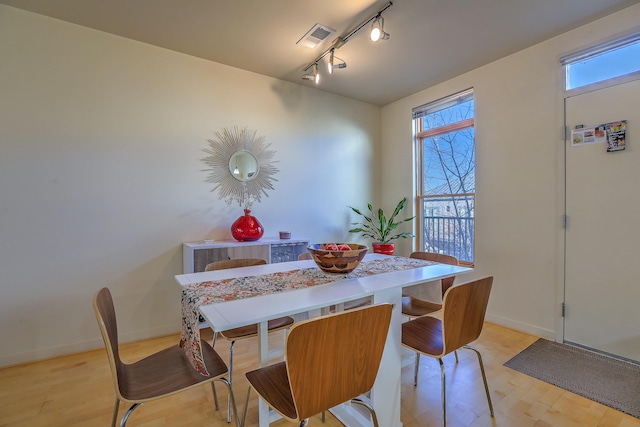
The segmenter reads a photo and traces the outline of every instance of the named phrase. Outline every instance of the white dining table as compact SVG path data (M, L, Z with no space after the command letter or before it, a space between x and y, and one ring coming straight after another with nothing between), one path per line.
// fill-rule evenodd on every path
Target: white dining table
M442 278L464 274L474 270L470 268L437 263L433 265L354 278L346 278L338 274L336 282L277 293L202 305L198 309L215 332L258 323L258 353L260 366L266 366L274 357L281 356L282 352L274 354L269 349L267 322L272 319L284 316L299 316L306 312L311 317L327 313L329 306L336 305L340 308L345 302L370 296L373 304L390 303L394 305L390 327L378 374L369 398L381 427L401 427L400 408L401 346L401 304L403 288L427 282L438 284ZM176 280L182 286L191 285L207 281L215 281L239 277L248 277L316 267L313 260L305 260L206 272L177 275ZM354 405L343 404L330 411L347 426L372 426L367 414ZM264 401L259 401L259 427L267 427L275 418ZM363 261L386 258L387 255L367 254Z

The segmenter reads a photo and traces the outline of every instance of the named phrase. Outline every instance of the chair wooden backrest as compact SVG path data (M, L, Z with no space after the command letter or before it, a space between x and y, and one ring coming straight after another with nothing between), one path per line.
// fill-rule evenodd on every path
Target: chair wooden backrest
M427 252L413 252L410 256L410 258L419 259L457 266L459 262L457 258L453 256L442 254ZM453 284L455 279L455 275L451 277L445 278L442 279L442 296Z
M217 261L210 263L205 267L205 271L221 270L235 268L267 264L266 260L258 258L240 258L238 259L233 259Z
M111 293L108 288L102 288L96 295L93 303L94 309L99 326L106 348L116 391L119 399L123 399L120 389L121 380L125 374L124 367L119 355L119 349L118 334L115 310Z
M493 281L493 277L487 277L475 281L451 287L445 294L443 302L442 326L443 342L443 355L450 353L474 341L479 337L482 330Z
M390 323L392 308L391 304L381 304L346 311L298 323L291 328L286 338L286 365L298 419L305 419L371 390L377 375Z

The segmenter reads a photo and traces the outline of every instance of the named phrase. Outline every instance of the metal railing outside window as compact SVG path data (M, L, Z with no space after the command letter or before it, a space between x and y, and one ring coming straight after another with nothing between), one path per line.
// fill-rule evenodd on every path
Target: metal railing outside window
M422 251L441 253L455 256L459 261L468 262L474 262L474 216L475 194L465 194L448 196L424 197L422 201L424 214L422 218ZM438 214L429 214L436 211Z

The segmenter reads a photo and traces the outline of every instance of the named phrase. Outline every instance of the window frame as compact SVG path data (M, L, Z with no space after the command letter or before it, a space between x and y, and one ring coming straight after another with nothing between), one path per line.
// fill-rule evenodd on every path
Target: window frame
M640 70L588 84L570 89L567 89L568 79L567 81L568 66L606 53L632 45L640 41L640 31L637 30L633 32L598 44L563 56L559 60L563 69L563 85L565 97L568 97L590 92L609 87L640 79Z
M475 209L475 199L476 193L445 194L433 195L426 195L424 185L424 139L472 128L475 129L475 105L474 107L474 117L450 124L427 130L423 130L423 116L427 114L431 107L444 106L435 111L447 108L447 102L454 106L457 100L462 100L470 96L474 99L474 106L475 104L475 95L473 87L420 106L413 109L414 144L416 156L415 155L416 181L416 213L419 220L416 224L416 233L417 237L416 242L418 250L423 250L424 244L424 239L423 220L425 213L424 202L430 198L455 197L473 197ZM474 214L474 227L473 248L474 260L470 262L461 260L459 262L461 266L474 267L475 263L475 211ZM474 157L474 168L477 167L475 155ZM475 132L474 134L474 147L476 144ZM476 173L474 170L474 181Z

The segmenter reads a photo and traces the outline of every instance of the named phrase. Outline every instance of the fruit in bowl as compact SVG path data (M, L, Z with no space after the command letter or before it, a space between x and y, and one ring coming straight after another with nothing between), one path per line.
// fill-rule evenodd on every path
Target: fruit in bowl
M368 247L364 245L349 243L324 243L320 244L310 244L307 248L313 259L321 270L328 273L334 273L345 274L351 272L357 267L368 251Z

